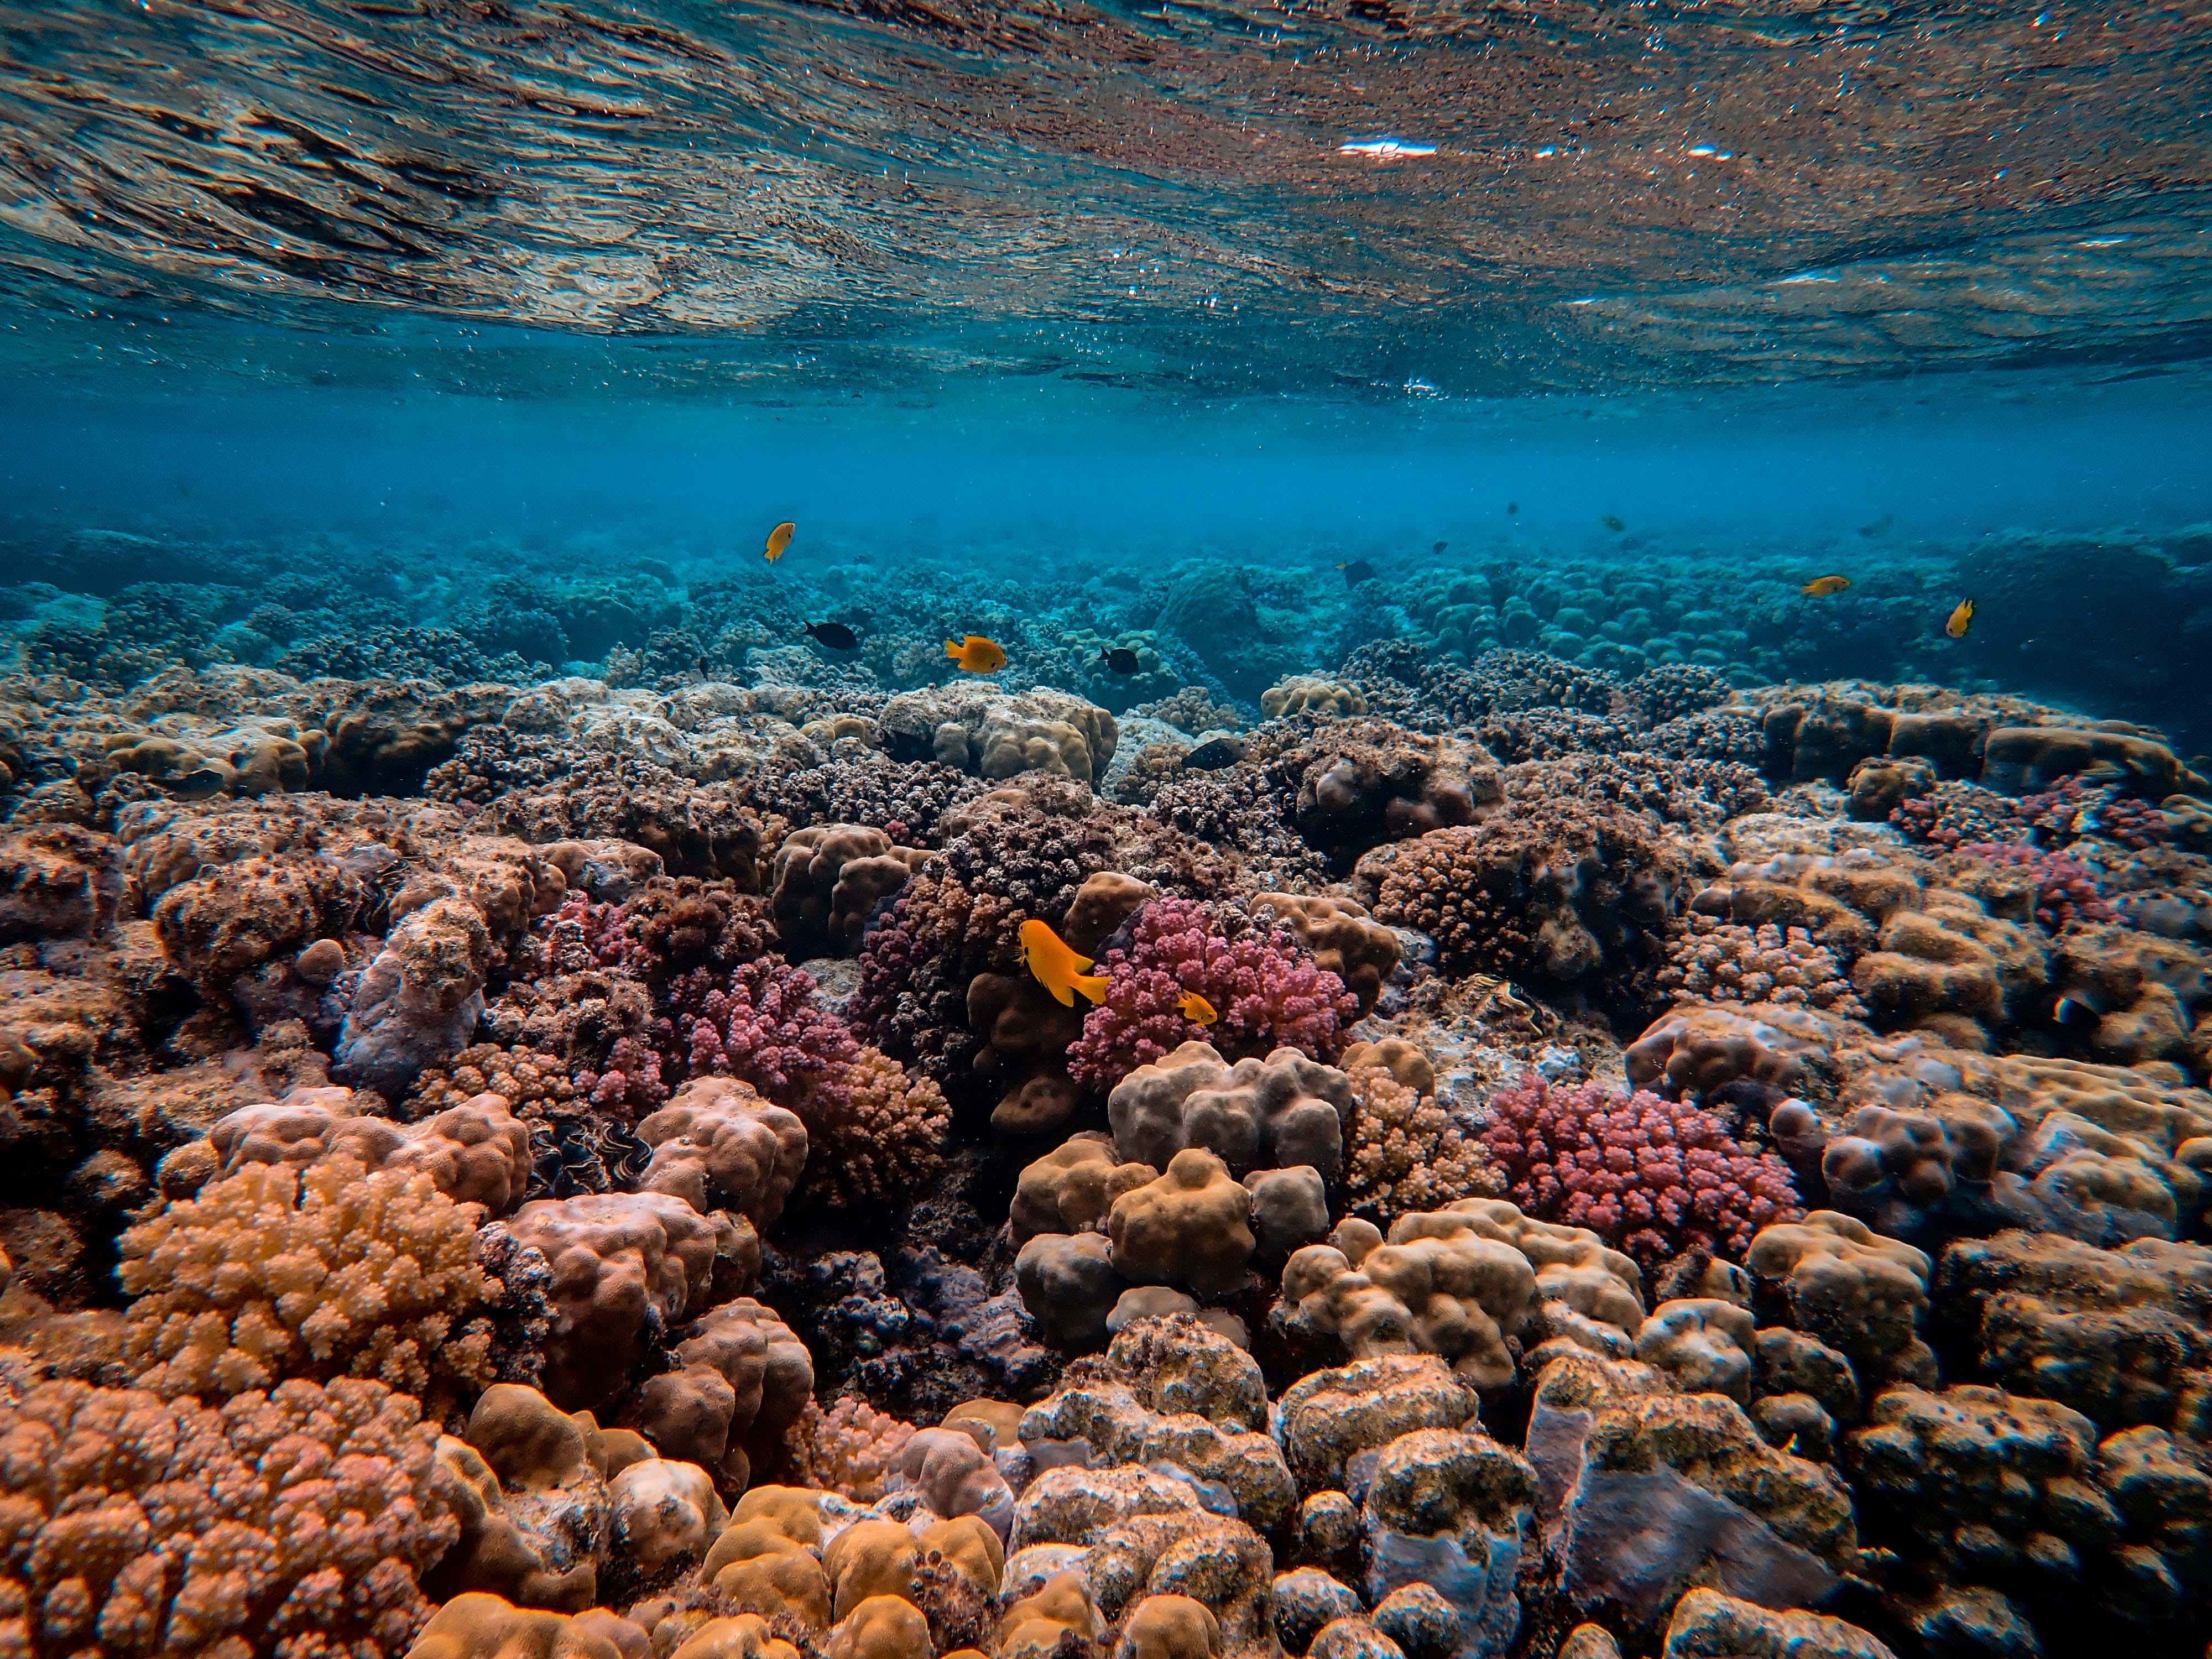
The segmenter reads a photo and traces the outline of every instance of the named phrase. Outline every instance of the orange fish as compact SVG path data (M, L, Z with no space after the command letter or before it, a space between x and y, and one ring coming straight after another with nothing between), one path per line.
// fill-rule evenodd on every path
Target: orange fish
M1820 577L1802 587L1800 592L1808 596L1823 598L1835 595L1849 589L1852 585L1850 578L1839 574L1830 574Z
M1018 934L1026 964L1033 976L1064 1006L1073 1006L1073 993L1079 989L1093 1003L1103 1002L1109 982L1105 975L1087 974L1095 964L1093 959L1077 953L1046 924L1034 918L1023 921Z
M775 526L768 536L764 554L765 560L772 564L779 560L787 548L795 532L795 524L791 521L784 521Z
M1961 601L1950 614L1945 625L1945 633L1953 639L1963 639L1967 633L1976 611L1976 602L1971 598Z
M1186 990L1178 1003L1178 1008L1185 1018L1202 1025L1210 1025L1217 1022L1218 1016L1212 1006L1197 992Z
M960 641L945 641L945 654L963 672L979 674L993 673L1004 667L1008 660L1005 651L994 641L984 636L968 635Z

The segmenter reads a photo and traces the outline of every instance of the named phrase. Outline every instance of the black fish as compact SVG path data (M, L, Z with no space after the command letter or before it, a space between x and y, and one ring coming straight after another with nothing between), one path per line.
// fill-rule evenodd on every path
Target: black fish
M1509 501L1506 507L1506 511L1509 515L1517 514L1519 509L1517 501Z
M1370 564L1362 559L1339 565L1338 568L1343 573L1348 587L1355 587L1362 582L1377 578L1377 573Z
M1184 757L1182 763L1185 768L1203 770L1219 769L1235 764L1243 757L1243 745L1240 740L1229 737L1220 737L1212 739L1188 752Z
M842 624L830 622L807 626L804 631L828 649L842 652L857 650L859 642L854 630Z
M1618 516L1609 514L1601 516L1600 522L1605 528L1616 533L1622 532L1626 527L1625 524Z
M1446 540L1439 540L1434 543L1432 549L1432 554L1440 556L1444 553L1449 544Z
M1103 648L1098 661L1116 675L1127 676L1133 675L1139 672L1139 660L1133 649L1116 648Z

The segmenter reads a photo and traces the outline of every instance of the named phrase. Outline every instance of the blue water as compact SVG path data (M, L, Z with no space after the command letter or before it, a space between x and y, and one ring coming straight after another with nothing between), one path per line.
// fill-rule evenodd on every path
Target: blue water
M1779 605L1802 579L1848 570L1859 594L1738 675L1924 675L2193 729L2212 617L2194 525L2212 521L2211 319L2205 34L2154 7L1779 9L1552 5L1462 15L1383 4L937 10L803 5L94 4L0 7L0 550L33 581L5 605L15 646L134 583L249 584L296 555L318 574L388 587L418 625L467 623L473 569L621 582L643 561L686 582L758 570L764 528L787 517L803 528L781 580L796 613L831 595L833 570L933 568L936 592L1021 577L994 601L1073 627L1085 580L1173 581L1209 565L1310 583L1314 617L1271 662L1389 635L1443 651L1414 589L1461 570L1597 566L1695 592L1697 605ZM1970 586L1980 631L1946 656L1924 637ZM1335 566L1370 561L1382 585L1350 617ZM87 531L138 538L130 555L54 550Z

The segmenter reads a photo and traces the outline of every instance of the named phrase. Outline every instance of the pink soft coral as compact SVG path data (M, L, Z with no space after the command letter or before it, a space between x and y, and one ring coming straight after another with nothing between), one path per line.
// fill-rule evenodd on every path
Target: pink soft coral
M806 972L773 957L743 964L724 975L695 969L670 981L670 1014L659 1023L665 1062L682 1075L730 1075L748 1082L773 1101L805 1114L817 1102L842 1105L846 1093L845 1076L860 1053L859 1044L845 1024L811 1001L815 982Z
M1984 842L1961 843L1956 851L1996 865L2031 869L2037 884L2036 917L2045 928L2056 934L2073 921L2098 921L2112 920L2117 912L2103 897L2092 869L2063 852L2041 850L2018 843Z
M1262 1054L1285 1045L1328 1061L1342 1052L1348 1027L1358 1017L1358 1002L1337 975L1320 968L1288 933L1258 926L1248 927L1232 940L1221 932L1206 906L1195 901L1160 897L1146 905L1133 924L1129 945L1110 951L1099 969L1109 980L1105 1000L1087 1015L1081 1037L1069 1050L1069 1073L1079 1081L1105 1088L1192 1038L1207 1041L1229 1059ZM1178 1006L1186 991L1195 992L1217 1010L1218 1023L1204 1026L1183 1016Z
M1589 1228L1648 1267L1693 1246L1740 1258L1760 1227L1801 1217L1788 1166L1771 1153L1753 1152L1735 1141L1716 1115L1642 1091L1625 1096L1595 1082L1559 1089L1539 1080L1502 1091L1490 1102L1491 1123L1481 1137L1492 1158L1512 1181L1509 1196L1533 1218Z

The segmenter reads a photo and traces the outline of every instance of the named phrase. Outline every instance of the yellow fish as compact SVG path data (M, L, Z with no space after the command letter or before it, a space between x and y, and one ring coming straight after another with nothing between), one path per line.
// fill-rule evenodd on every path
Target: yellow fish
M764 557L771 564L778 561L787 550L795 532L795 524L791 521L784 521L775 526L769 534L765 546Z
M1093 1003L1103 1001L1108 984L1107 976L1085 974L1095 964L1092 959L1078 954L1045 923L1031 918L1022 922L1019 935L1026 965L1032 975L1063 1006L1073 1006L1073 991L1079 990Z
M994 673L1006 665L1007 658L1003 649L988 637L968 635L960 641L945 641L945 654L964 672L980 674Z
M1960 602L1950 614L1945 624L1945 633L1953 639L1961 639L1966 635L1975 613L1976 603L1972 599L1967 599Z
M1850 577L1839 574L1830 574L1820 577L1802 587L1800 592L1808 596L1820 598L1829 597L1846 591L1853 585Z
M1210 1025L1217 1022L1218 1016L1212 1006L1197 992L1186 990L1177 1006L1185 1018L1202 1025Z

